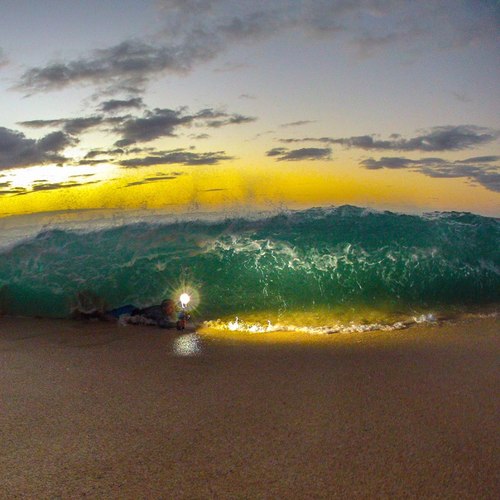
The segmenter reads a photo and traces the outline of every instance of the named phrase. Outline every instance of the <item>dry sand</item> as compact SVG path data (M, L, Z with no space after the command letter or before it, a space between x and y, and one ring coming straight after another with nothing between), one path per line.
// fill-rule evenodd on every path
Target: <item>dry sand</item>
M324 338L275 334L260 336L181 335L152 328L66 321L0 318L0 498L9 498L489 498L499 498L498 394L500 388L498 366L500 346L499 322L493 318L392 332L334 335Z

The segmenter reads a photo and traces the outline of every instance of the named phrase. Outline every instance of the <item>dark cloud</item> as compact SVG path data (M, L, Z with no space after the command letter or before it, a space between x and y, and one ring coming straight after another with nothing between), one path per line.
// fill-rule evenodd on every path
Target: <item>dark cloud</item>
M50 183L44 180L34 181L34 185L29 189L22 187L14 187L4 190L0 190L0 196L5 196L9 195L14 196L21 196L36 192L47 191L52 191L84 186L86 185L99 183L101 181L78 182L73 180L57 183ZM79 176L80 177L87 177L94 174L90 174ZM5 186L0 185L0 187L9 187L10 182Z
M275 148L270 150L265 154L268 156L275 157L279 161L287 161L310 160L330 160L332 151L331 148L304 148L289 150L285 148Z
M121 148L116 148L112 149L96 149L88 151L84 157L84 160L89 159L93 159L99 156L120 155L125 153L125 150Z
M147 177L139 181L135 181L127 184L127 185L123 187L129 187L148 184L157 182L173 180L182 175L183 173L174 172L167 174L163 173L159 173L155 176Z
M33 185L30 192L46 191L50 191L84 186L86 185L99 183L100 181L79 182L73 181L65 181L67 182L53 183L42 183Z
M91 159L87 159L79 160L76 164L83 166L91 166L100 165L106 163L110 163L114 161L114 160L115 159L107 157L109 158L102 158L93 160Z
M10 184L6 186L2 186L7 188L9 189L0 189L0 196L17 196L25 194L28 192L26 188L20 187L14 187L10 188L9 185L12 183L7 183Z
M241 124L248 123L256 121L256 118L242 115L237 113L233 114L228 114L228 113L210 108L207 108L200 111L193 116L193 119L200 120L206 120L205 124L209 127L214 128L218 128L222 126L230 125L235 124Z
M474 157L463 160L462 159L462 163L485 163L496 162L500 161L500 156L482 156L480 157Z
M37 129L44 128L51 128L60 127L65 132L71 135L77 135L95 128L106 128L112 131L118 127L132 116L128 115L111 117L106 117L102 115L94 115L88 117L66 118L43 120L34 120L19 122L19 125L29 128L33 128Z
M219 128L223 126L237 124L243 124L252 122L256 121L256 117L250 117L237 114L234 115L222 120L215 120L209 121L205 124L211 128Z
M93 116L95 117L80 118L70 119L66 120L63 127L64 131L68 133L73 135L77 135L89 129L94 128L102 124L103 120L101 116Z
M184 109L176 110L155 108L154 110L145 112L143 117L129 117L113 130L123 137L115 143L116 146L122 147L141 142L148 142L161 137L172 137L176 136L176 130L180 127L189 126L196 122L198 125L213 128L236 124L240 124L250 122L256 119L238 114L229 114L208 108L202 110L195 114L186 114Z
M155 46L138 40L127 40L117 45L104 49L95 50L90 57L77 59L67 62L54 62L42 67L37 67L27 70L23 75L15 88L30 93L43 92L61 89L74 84L81 84L90 83L106 87L110 93L117 92L138 93L143 91L146 84L151 77L165 71L180 73L189 70L195 61L211 57L211 47L196 46L188 43L180 46L174 45Z
M52 163L61 163L67 159L59 154L67 147L76 145L75 139L62 132L52 132L37 140L27 138L23 133L2 127L0 127L0 169L7 169Z
M116 158L123 155L131 152L121 148L114 148L110 149L96 149L88 151L82 159L78 161L78 165L86 165L90 166L97 165L105 163L111 163L117 160ZM136 153L143 151L138 147L137 150L133 152Z
M87 174L79 174L68 176L71 178L86 178L91 177L96 175L93 173L89 173Z
M289 150L286 148L274 148L272 149L267 151L266 154L267 156L272 157L277 156L281 156L285 154Z
M491 142L499 137L498 131L473 125L459 125L457 126L440 126L434 127L412 138L404 138L398 134L392 134L389 139L381 140L372 135L367 135L344 138L331 138L327 137L315 138L308 137L299 139L281 139L282 143L307 142L317 142L331 144L338 144L348 148L355 148L369 150L423 151L427 152L463 150Z
M99 110L106 113L111 112L120 111L124 109L139 109L145 106L144 105L142 98L136 97L125 100L118 100L114 99L105 101L101 103L98 107Z
M280 127L285 128L292 127L301 126L313 123L315 123L315 121L313 120L300 120L298 121L297 121L281 124Z
M24 127L37 129L42 128L49 128L58 127L64 124L66 120L64 119L53 119L49 120L33 120L18 122L18 124Z
M62 127L65 132L72 135L78 135L85 131L98 126L104 123L103 116L92 116L83 118L63 119L41 120L35 120L19 122L19 125L30 128Z
M362 161L361 166L371 170L386 169L405 169L421 173L430 177L439 178L466 178L475 183L479 184L492 191L500 192L500 164L494 165L493 163L500 161L500 157L496 156L484 156L486 157L469 158L464 160L450 161L440 158L424 158L416 160L402 157L383 157L378 160L371 158Z
M128 40L110 47L94 51L87 56L67 61L52 62L45 65L28 69L18 83L17 88L28 93L56 90L75 84L94 84L112 91L134 93L143 91L149 80L162 74L188 72L196 65L207 62L236 44L271 37L286 30L299 30L316 36L343 37L362 55L369 56L378 51L396 47L400 53L404 47L413 53L416 49L423 53L430 49L452 48L498 42L498 7L485 1L465 0L457 6L456 0L443 0L439 2L403 0L276 0L270 2L240 2L233 0L204 1L200 0L156 0L161 6L164 28L153 43L137 40Z
M372 170L377 170L385 168L390 169L400 169L407 168L417 163L419 163L407 158L401 157L382 157L381 159L377 160L370 158L362 161L361 164L364 168Z
M177 150L158 152L152 155L140 158L129 159L118 162L121 166L129 168L148 166L178 164L189 166L200 165L216 165L222 161L234 159L233 157L227 156L224 151L201 153L197 153L190 151L186 151L182 149Z
M168 109L154 109L156 110L146 112L145 116L140 118L132 117L122 123L115 131L122 135L122 138L114 144L121 147L140 142L147 142L158 138L167 136L174 137L176 129L180 126L192 123L193 117L189 115L183 115L182 111L176 111Z
M33 120L20 122L21 126L38 129L49 127L60 127L67 134L75 136L95 128L102 128L121 137L115 143L118 149L137 143L148 142L161 137L173 137L177 135L177 129L181 127L188 127L194 124L211 128L248 123L256 120L256 118L207 108L193 114L189 114L186 107L175 110L157 108L152 110L145 110L141 116L124 115L120 116L112 116L96 115L88 117L64 118L45 120ZM108 151L93 150L86 158L91 159L99 154L119 154L119 149ZM115 103L129 103L133 101L140 104L141 99L122 101L113 100L105 102L113 104L110 108L118 109L123 106ZM198 138L207 138L205 134Z
M336 139L329 137L305 137L301 138L288 138L280 139L280 142L287 144L296 143L311 142L327 144L334 144L336 140Z

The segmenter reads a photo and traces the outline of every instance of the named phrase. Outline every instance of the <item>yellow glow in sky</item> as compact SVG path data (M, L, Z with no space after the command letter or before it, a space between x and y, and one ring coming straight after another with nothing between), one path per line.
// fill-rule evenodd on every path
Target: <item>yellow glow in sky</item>
M467 210L494 215L498 207L498 195L481 187L469 185L464 179L436 179L405 171L386 171L383 176L377 171L361 169L354 164L333 167L325 162L296 162L276 165L269 159L256 166L235 162L229 165L180 167L150 167L139 169L123 169L110 165L99 165L98 171L86 166L65 167L49 166L12 170L1 181L12 182L12 186L35 190L29 194L4 196L0 198L0 214L5 215L63 210L98 209L164 209L168 211L227 210L244 207L275 210L281 208L348 204L378 207L409 212L427 210ZM44 184L61 184L60 188L35 191L42 180Z

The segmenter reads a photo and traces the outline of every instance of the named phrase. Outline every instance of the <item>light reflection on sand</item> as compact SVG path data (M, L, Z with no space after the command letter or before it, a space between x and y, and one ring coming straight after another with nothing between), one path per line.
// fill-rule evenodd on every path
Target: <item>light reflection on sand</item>
M174 340L173 345L173 351L174 355L181 357L188 357L197 356L202 353L202 343L200 338L197 333L190 333L181 335Z

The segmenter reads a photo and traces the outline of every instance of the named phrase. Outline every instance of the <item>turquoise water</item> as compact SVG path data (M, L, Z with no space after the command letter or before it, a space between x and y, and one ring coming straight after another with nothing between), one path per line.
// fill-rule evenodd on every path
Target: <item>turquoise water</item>
M8 314L50 317L67 317L75 306L77 294L81 291L97 297L110 308L129 303L141 306L157 303L187 287L194 295L195 316L202 319L231 318L235 316L257 318L271 315L273 319L307 313L309 317L326 318L330 312L347 318L351 312L370 309L403 314L434 312L451 308L459 310L500 303L500 220L466 213L434 213L423 216L371 211L355 207L344 207L285 212L274 216L249 219L239 217L216 221L196 220L173 222L142 222L95 230L48 229L0 250L0 307Z

